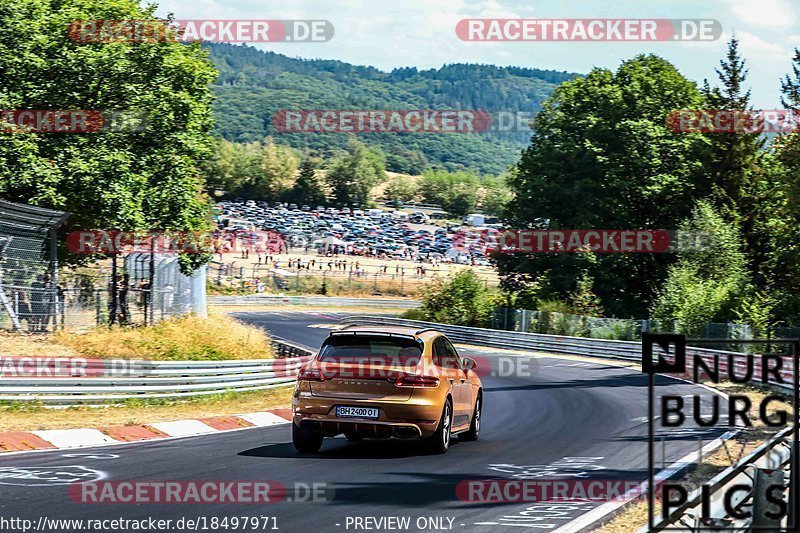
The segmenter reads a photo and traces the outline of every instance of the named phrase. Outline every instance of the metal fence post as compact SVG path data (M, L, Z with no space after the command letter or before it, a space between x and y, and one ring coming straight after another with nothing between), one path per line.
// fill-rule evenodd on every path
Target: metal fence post
M96 321L96 325L100 326L103 321L101 309L102 301L101 295L99 290L95 290L95 299Z
M52 227L48 232L50 243L50 278L51 282L50 286L51 292L51 310L53 322L53 330L58 330L58 318L60 314L59 309L58 286L58 262L57 251L58 251L56 230ZM49 323L49 316L45 318ZM47 329L47 323L44 328Z
M750 528L762 532L777 532L781 531L781 515L779 507L774 503L770 502L767 497L769 492L774 486L784 487L783 471L779 469L772 471L768 471L757 467L755 471L753 491L753 505L752 509L753 519Z
M146 326L148 323L149 318L149 326L155 324L154 314L154 298L153 298L155 282L155 236L151 236L150 247L150 257L149 272L148 289L145 295L146 299L145 312L146 313L145 320ZM147 315L147 310L149 306L149 317Z
M109 319L109 325L114 325L116 321L117 311L117 292L118 286L117 257L115 253L111 258L112 273L111 288L111 295Z

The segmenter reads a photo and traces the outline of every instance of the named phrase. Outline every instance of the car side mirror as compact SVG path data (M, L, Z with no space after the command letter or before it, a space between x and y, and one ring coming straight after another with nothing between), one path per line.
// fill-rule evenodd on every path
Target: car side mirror
M463 370L466 372L471 370L475 370L477 368L477 364L475 360L471 358L467 357L465 357L462 361Z

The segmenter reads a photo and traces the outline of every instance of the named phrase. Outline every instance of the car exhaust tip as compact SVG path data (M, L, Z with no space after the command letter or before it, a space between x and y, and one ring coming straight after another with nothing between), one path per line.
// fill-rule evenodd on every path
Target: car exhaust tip
M409 427L398 427L395 431L395 433L398 438L415 438L420 436L420 434L415 428Z

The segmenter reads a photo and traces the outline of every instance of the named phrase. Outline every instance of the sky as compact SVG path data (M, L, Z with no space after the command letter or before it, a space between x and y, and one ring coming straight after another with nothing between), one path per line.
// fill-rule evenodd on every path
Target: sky
M436 68L449 63L476 63L535 68L584 73L595 67L616 69L621 62L639 53L654 53L672 62L685 76L700 83L706 78L714 84L716 77L714 70L725 53L727 41L734 33L740 41L740 49L750 71L747 82L752 91L752 105L762 109L780 109L780 79L791 71L794 49L800 47L800 0L395 0L148 0L159 4L157 15L174 14L176 19L265 19L269 20L322 19L333 23L335 35L330 41L322 43L264 43L251 46L295 57L332 59L389 70L399 67ZM722 35L717 41L621 42L464 42L456 36L455 28L458 21L467 18L617 18L716 19L722 25Z

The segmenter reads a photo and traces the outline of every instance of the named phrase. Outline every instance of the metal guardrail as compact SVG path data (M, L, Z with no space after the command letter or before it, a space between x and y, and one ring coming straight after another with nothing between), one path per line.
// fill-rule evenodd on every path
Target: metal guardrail
M219 306L260 306L297 305L335 307L393 308L400 309L409 309L419 307L420 302L416 300L400 299L358 298L334 297L298 296L254 295L248 296L208 296L208 304Z
M277 358L271 359L202 361L124 361L124 368L106 375L79 377L0 377L0 402L23 402L36 401L50 407L89 404L111 403L134 399L142 400L193 397L234 391L238 392L260 390L276 387L294 382L298 371L314 353L304 347L283 341L273 342Z
M377 316L350 316L339 321L344 324L362 324L396 326L408 326L416 328L433 327L445 334L454 342L482 346L621 360L640 363L642 355L640 342L570 337L468 327ZM793 428L786 428L745 457L713 478L708 484L712 493L711 517L726 530L745 531L752 526L747 520L733 520L728 517L721 497L713 498L735 484L748 485L749 491L740 491L734 505L741 506L764 504L756 488L759 477L765 475L765 471L779 471L781 476L786 476L783 470L788 468L790 463L790 448L785 444ZM658 523L652 531L673 530L693 531L708 530L708 525L700 523L699 518L702 504L701 493L699 489L691 494L684 505L674 511L667 520ZM710 363L714 357L719 359L720 370L726 373L728 363L743 370L748 361L745 353L693 347L686 347L687 361L692 361L696 355ZM792 359L786 357L781 375L788 383L792 383ZM791 386L770 381L766 384L754 379L756 383L787 393L793 392ZM756 366L755 379L760 374L760 365Z
M703 502L701 489L697 489L690 494L686 503L674 510L666 519L656 523L652 529L642 528L639 533L676 530L691 531L714 529L729 531L747 531L753 529L751 518L743 519L730 518L725 508L724 499L712 496L724 492L737 485L749 486L749 492L739 491L731 500L731 506L742 511L749 510L754 516L760 516L763 509L757 509L765 503L759 499L755 488L765 471L773 474L774 483L786 486L789 474L791 455L790 438L793 428L789 427L781 431L748 455L718 474L705 484L712 495L709 505L709 513L705 520L701 521L701 510ZM775 524L775 531L782 529L779 524Z
M418 328L433 327L444 333L454 342L499 348L519 349L539 352L620 360L635 363L641 363L641 342L563 336L468 327L388 317L362 315L345 317L340 322L344 324L368 324L406 326ZM747 354L740 352L717 350L707 348L687 347L686 351L690 369L695 355L710 363L718 357L721 371L727 371L727 365L731 363L743 372L747 362ZM792 382L793 360L787 357L783 362L781 374L788 384ZM782 392L789 393L792 389L787 385L770 381L769 386ZM753 382L761 385L760 366L757 364Z

